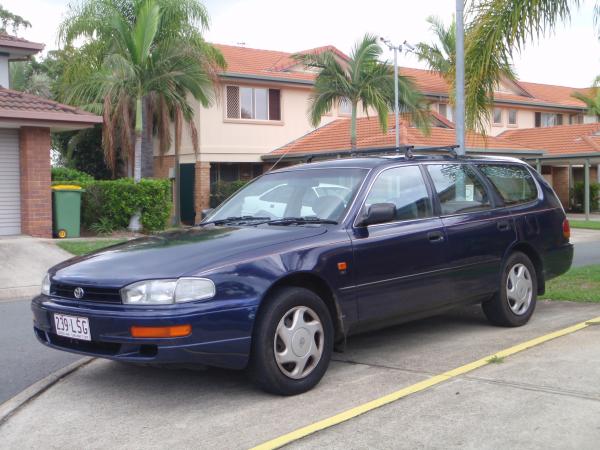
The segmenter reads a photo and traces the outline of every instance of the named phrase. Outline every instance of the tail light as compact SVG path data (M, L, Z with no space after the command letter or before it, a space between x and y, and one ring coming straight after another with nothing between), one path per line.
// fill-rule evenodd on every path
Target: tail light
M562 225L563 235L565 238L565 239L569 240L570 238L571 233L570 230L570 226L569 222L567 218L565 218Z

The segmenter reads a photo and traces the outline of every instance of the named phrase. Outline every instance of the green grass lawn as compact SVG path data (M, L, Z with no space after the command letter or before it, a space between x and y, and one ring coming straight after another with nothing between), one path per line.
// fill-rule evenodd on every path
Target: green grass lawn
M591 229L600 230L600 221L594 221L588 220L590 221L582 220L569 220L569 221L571 228Z
M586 267L573 268L565 274L555 279L548 281L546 285L546 293L542 298L546 299L585 302L596 302L600 303L600 265L591 265Z
M99 249L120 243L125 241L125 239L113 239L109 240L100 240L78 241L60 241L55 243L62 249L75 255L83 255Z

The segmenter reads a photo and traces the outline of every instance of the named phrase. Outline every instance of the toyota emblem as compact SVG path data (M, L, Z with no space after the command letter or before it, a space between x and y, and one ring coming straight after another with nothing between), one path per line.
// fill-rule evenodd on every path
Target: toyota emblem
M84 294L84 290L80 287L78 287L74 289L74 297L78 299L79 299L83 298Z

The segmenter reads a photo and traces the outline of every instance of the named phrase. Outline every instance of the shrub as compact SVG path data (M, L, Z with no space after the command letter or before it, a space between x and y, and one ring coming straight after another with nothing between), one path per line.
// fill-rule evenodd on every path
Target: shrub
M585 190L583 182L576 182L572 190L573 210L577 212L582 212L584 209L584 194ZM590 209L594 211L598 209L598 202L600 198L600 183L590 183L589 187L590 203Z
M216 207L229 197L248 183L248 181L242 180L237 180L232 182L220 181L216 182L212 184L211 189L212 194L210 203L212 208Z
M59 184L63 184L67 182L78 185L83 186L89 183L94 181L94 178L90 175L84 172L74 169L62 167L53 167L51 170L51 177L53 185Z
M136 185L131 178L113 180L99 180L88 183L85 187L86 191L82 199L82 224L89 228L94 224L102 223L103 229L122 229L128 226L131 216L140 209L141 213L141 222L145 231L159 231L165 229L171 210L171 185L169 180L159 179L143 179Z

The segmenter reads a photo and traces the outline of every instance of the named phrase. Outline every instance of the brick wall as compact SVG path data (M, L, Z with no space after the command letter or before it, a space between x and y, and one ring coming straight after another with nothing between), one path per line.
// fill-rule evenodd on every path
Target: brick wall
M22 233L38 237L52 237L51 173L50 156L50 128L22 127L20 131L20 172L21 194L21 223Z
M210 163L206 162L195 162L195 182L194 203L196 215L195 221L198 223L202 220L201 214L203 209L206 209L210 207Z
M569 174L568 167L552 167L552 184L555 191L559 199L564 207L567 208L569 207Z
M162 156L154 156L154 177L159 178L168 178L170 168L174 167L175 161L175 156L173 155Z

